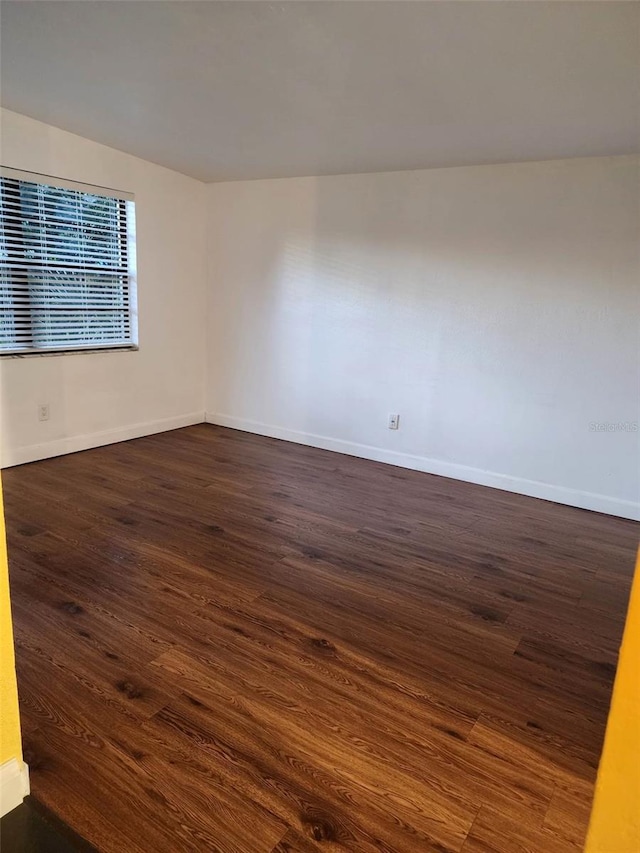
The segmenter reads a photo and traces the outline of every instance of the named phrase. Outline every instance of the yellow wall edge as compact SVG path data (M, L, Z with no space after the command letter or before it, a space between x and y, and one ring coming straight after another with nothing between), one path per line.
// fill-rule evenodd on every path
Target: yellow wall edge
M10 603L7 552L1 480L0 481L0 765L15 758L22 764L22 751L13 637Z
M602 757L600 763L585 853L640 853L640 555L639 551L627 618L619 659Z

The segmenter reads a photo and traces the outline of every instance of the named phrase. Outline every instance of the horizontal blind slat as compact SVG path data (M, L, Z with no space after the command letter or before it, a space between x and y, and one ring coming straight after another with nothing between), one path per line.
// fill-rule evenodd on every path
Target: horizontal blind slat
M119 208L115 206L107 208L90 210L82 207L77 203L70 204L58 203L54 200L42 200L23 198L19 195L4 192L4 201L5 219L10 220L26 221L30 219L41 221L44 213L45 220L49 216L54 220L77 222L85 219L98 222L109 221L117 222L119 215Z
M8 248L14 246L24 247L39 246L44 242L49 246L64 248L84 248L85 251L89 249L105 252L116 252L120 250L119 241L115 234L102 234L98 237L80 233L76 235L31 234L12 233L0 234L0 245Z
M50 299L56 302L61 300L70 301L81 301L89 299L98 302L103 302L112 301L116 299L123 299L123 294L119 291L114 290L109 292L89 291L85 292L78 290L73 292L55 291L49 289L45 291L39 291L6 293L0 292L0 303L14 306L25 305L29 305L31 300L36 302Z
M69 217L53 205L49 206L24 205L9 202L4 204L3 222L8 226L23 222L26 226L37 227L44 227L48 225L59 225L71 228L98 228L104 226L116 226L119 220L119 212L104 214L90 214L85 212L80 216Z
M82 272L89 272L93 275L127 275L127 270L122 267L106 267L82 265L81 263L55 263L29 262L28 260L18 259L14 262L13 258L10 262L4 262L3 266L7 269L0 271L0 275L9 275L9 269L14 269L21 272L23 270L28 271L22 274L26 275L29 271L44 270L50 275L55 272L68 270Z
M38 174L24 170L20 170L5 166L0 166L0 181L7 181L40 185L56 188L64 191L95 195L126 201L134 201L134 193L114 188L110 188L88 184L55 176Z
M80 296L94 296L98 298L112 298L119 294L124 296L129 288L121 288L116 285L102 284L104 285L81 287L83 286L66 287L62 289L56 289L55 285L41 285L35 284L30 287L20 287L6 288L0 287L0 299L12 299L20 301L27 301L31 298L39 298L49 296L57 296L66 295L70 297L76 294Z

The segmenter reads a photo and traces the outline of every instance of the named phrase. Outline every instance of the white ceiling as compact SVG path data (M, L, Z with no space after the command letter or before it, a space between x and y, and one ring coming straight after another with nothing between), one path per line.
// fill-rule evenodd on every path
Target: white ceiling
M2 103L6 107L207 181L410 169L454 165L625 153L637 150L640 136L640 4L633 2L262 2L157 2L150 0L119 2L16 2L6 0L0 5Z

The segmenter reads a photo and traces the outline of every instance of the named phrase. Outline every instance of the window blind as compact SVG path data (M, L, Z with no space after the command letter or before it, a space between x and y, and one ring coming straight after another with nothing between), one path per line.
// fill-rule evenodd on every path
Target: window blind
M89 349L133 347L137 343L135 291L135 233L134 204L131 195L4 169L0 174L0 354L37 353Z

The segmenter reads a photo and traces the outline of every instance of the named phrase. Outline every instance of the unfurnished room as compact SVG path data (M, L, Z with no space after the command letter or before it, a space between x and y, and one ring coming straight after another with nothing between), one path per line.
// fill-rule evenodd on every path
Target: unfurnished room
M640 853L640 431L640 2L583 0L0 0L0 849L10 853Z

